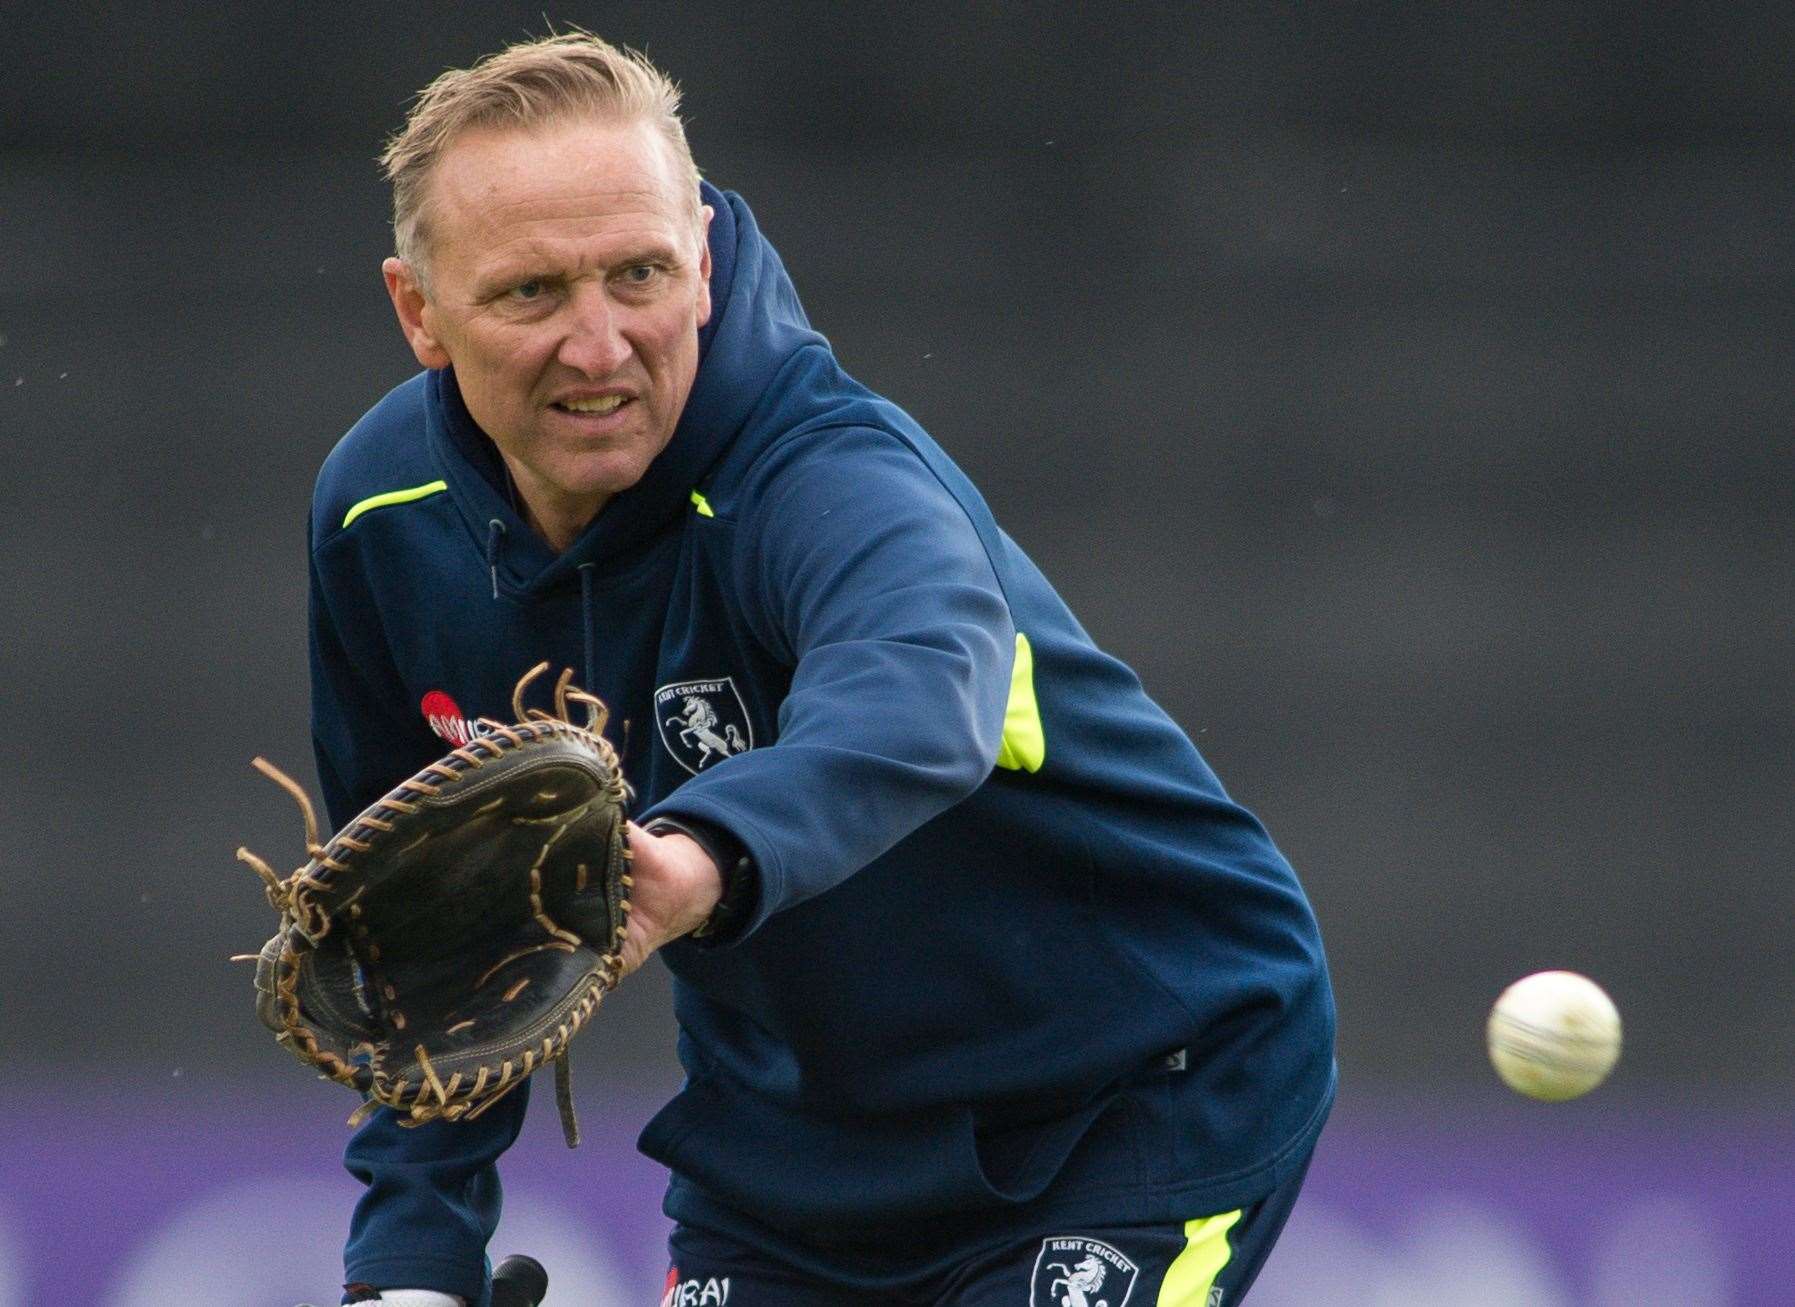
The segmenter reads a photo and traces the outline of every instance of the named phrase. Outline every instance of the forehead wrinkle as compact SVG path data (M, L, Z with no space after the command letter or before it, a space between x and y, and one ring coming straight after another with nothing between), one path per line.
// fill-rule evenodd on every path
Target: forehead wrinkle
M435 180L441 197L482 206L521 189L514 203L538 200L565 180L588 175L592 192L617 197L638 197L655 206L678 210L683 190L658 141L649 133L649 161L633 157L622 145L631 134L601 129L600 135L564 130L557 132L529 132L473 133L451 146L437 166ZM527 154L503 156L505 142L520 139L526 143Z
M484 224L474 234L475 261L482 261L486 253L516 249L539 250L548 255L573 247L583 253L599 249L606 253L664 247L679 253L687 243L680 226L657 214L608 214L596 220L583 215L541 215Z
M645 220L674 222L678 218L661 196L651 191L595 191L578 194L557 194L519 195L494 187L484 203L473 207L477 217L489 226L508 221L531 222L576 221L587 220L600 223L637 217Z
M577 196L521 196L484 205L454 206L448 215L475 251L525 241L565 242L599 240L609 243L639 235L640 240L682 251L691 243L683 216L666 208L662 198L652 191L628 191L615 196L636 201L619 207L606 192ZM439 228L438 239L449 234Z
M517 133L476 133L453 146L435 171L433 205L437 212L430 240L438 256L467 267L490 266L492 251L543 232L549 242L597 240L613 243L634 227L644 239L669 247L683 259L702 252L702 226L694 230L695 197L686 197L663 145L649 128L635 134L601 128L598 137L585 130L522 134L523 149L516 148ZM630 147L646 143L646 153Z

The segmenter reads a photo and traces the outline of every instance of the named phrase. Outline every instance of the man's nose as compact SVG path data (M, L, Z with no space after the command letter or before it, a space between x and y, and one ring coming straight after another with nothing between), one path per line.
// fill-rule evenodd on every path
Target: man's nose
M580 285L576 289L571 303L566 332L558 352L558 360L564 365L594 379L603 379L615 373L629 357L631 347L622 330L622 315L617 305L611 301L601 285Z

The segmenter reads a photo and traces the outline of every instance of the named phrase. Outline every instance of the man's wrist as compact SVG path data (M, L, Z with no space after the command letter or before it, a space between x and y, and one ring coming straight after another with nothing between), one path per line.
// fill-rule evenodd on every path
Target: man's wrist
M751 857L738 839L726 829L705 821L686 817L657 816L644 825L643 830L652 835L682 834L699 846L716 867L721 881L721 894L705 921L691 933L691 938L706 943L723 943L734 939L752 915L758 899L758 876Z

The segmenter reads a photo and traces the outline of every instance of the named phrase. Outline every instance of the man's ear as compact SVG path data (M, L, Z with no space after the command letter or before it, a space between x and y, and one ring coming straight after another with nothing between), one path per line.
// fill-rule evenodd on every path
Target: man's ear
M448 352L429 325L430 311L426 296L415 270L406 262L396 257L388 257L382 264L383 277L402 331L421 365L429 369L442 369L451 362Z
M700 234L701 245L700 272L702 284L696 324L701 327L708 323L712 310L710 291L710 281L712 270L712 261L708 239L708 231L714 216L714 209L707 204L701 207L703 229Z

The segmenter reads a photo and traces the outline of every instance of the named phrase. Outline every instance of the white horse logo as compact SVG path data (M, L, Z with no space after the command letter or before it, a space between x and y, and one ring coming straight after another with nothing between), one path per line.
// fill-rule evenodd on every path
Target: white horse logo
M1100 1289L1106 1276L1107 1268L1096 1255L1088 1254L1070 1269L1063 1263L1050 1263L1048 1269L1060 1273L1050 1282L1049 1293L1055 1296L1060 1307L1109 1307L1106 1300L1092 1300L1090 1296ZM1063 1286L1065 1294L1059 1294Z
M695 770L701 770L714 753L724 757L732 756L746 748L746 742L733 724L726 724L720 736L716 730L719 720L717 712L703 697L689 694L684 696L681 712L666 719L666 726L684 725L677 733L680 740L687 748L698 748L699 756Z

